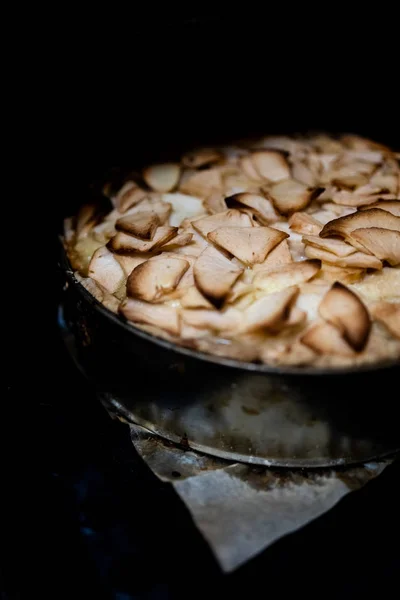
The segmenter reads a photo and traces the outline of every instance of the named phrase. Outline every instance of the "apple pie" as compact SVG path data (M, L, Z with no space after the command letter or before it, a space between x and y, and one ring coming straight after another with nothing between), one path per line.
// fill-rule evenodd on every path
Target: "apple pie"
M329 367L392 361L400 358L400 155L383 145L355 135L332 136L318 134L300 137L269 137L225 147L196 149L182 156L179 162L151 165L138 172L131 172L117 185L112 181L105 184L102 192L110 199L110 211L101 211L93 204L83 206L76 217L65 219L64 243L76 278L100 303L134 326L189 348L242 361L279 365Z

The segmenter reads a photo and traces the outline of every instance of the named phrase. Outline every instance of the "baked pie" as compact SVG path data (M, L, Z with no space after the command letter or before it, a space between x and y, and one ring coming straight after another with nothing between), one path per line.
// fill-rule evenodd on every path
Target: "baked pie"
M98 301L133 325L180 345L221 356L276 365L345 366L400 359L400 156L385 146L352 134L336 137L320 134L301 137L268 137L227 147L199 149L185 154L179 162L152 165L139 172L130 173L116 189L114 182L107 182L102 190L112 202L112 209L105 215L94 205L83 206L76 217L65 219L64 243L76 278Z

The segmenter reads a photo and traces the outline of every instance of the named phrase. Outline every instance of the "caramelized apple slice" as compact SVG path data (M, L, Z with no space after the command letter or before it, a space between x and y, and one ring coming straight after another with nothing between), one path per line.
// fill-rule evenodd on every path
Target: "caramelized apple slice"
M290 286L297 285L310 280L317 274L321 266L320 260L304 260L306 261L293 262L289 264L280 266L275 270L257 272L252 283L256 288L268 291L269 293L281 290Z
M136 214L126 216L121 218L116 221L115 227L117 231L121 231L128 234L134 235L134 236L144 240L152 240L155 232L160 223L158 215L154 212L147 212L143 211Z
M400 218L388 212L378 208L373 208L363 211L358 211L346 216L340 217L327 223L319 234L323 238L333 236L337 236L342 237L346 241L360 250L368 252L364 246L351 235L354 230L362 228L377 227L396 231L400 231Z
M400 302L394 302L380 301L371 306L371 313L374 318L385 326L394 337L400 339Z
M177 308L164 304L152 304L131 298L127 298L120 304L119 311L126 319L135 323L141 323L159 327L175 335L179 335L179 318Z
M290 168L285 156L282 152L270 150L262 150L251 153L251 160L256 171L261 178L267 181L276 182L290 177Z
M214 304L219 304L227 295L235 282L242 273L243 269L233 264L222 254L217 250L210 246L205 249L195 262L194 269L194 278L199 291Z
M365 276L366 270L361 268L339 267L325 263L323 263L321 270L320 275L322 279L334 283L332 282L338 281L344 284L350 284L359 281Z
M329 354L347 357L352 357L355 352L347 342L343 338L340 331L334 326L329 323L319 323L312 326L301 338L301 343L307 346L319 354Z
M285 239L269 252L265 260L261 264L254 265L253 270L254 273L257 272L274 270L282 265L286 265L292 263L293 261L289 246L287 239Z
M354 239L380 260L385 260L392 266L396 266L400 264L400 231L396 231L375 227L368 228L355 229L351 234L353 239Z
M208 238L213 242L246 264L250 265L263 262L270 251L289 235L269 227L221 227L209 233Z
M356 249L352 246L338 239L322 238L318 236L310 235L303 235L303 241L305 244L317 247L332 253L339 257L345 257L355 253Z
M259 174L254 165L252 159L251 155L246 155L240 158L240 165L245 175L251 180L257 182L261 182L265 179Z
M209 309L214 309L213 305L203 296L195 286L190 286L187 290L183 296L182 296L180 301L183 308L200 309L200 308Z
M182 277L189 267L189 263L182 258L163 257L162 255L145 262L136 267L129 276L126 284L127 296L149 302L153 302L157 300L165 294L174 290L177 286Z
M321 248L315 247L310 245L306 245L305 250L305 254L308 258L317 259L329 264L339 267L350 268L373 269L382 269L383 266L381 261L372 255L361 252L355 252L347 256L341 257Z
M251 227L252 223L250 217L246 214L234 209L231 209L224 212L197 219L192 222L192 226L205 237L212 231L221 227Z
M271 293L260 298L249 305L243 312L243 322L241 326L241 332L249 332L261 329L270 329L275 331L285 324L290 313L290 310L298 294L299 290L295 285L284 290L275 293Z
M242 206L249 207L260 223L266 225L279 221L280 217L275 211L270 200L260 195L252 193L238 193L224 199L226 204L229 208L236 208Z
M112 253L104 246L102 246L95 251L89 264L88 271L89 276L106 290L111 293L113 293L118 289L125 279L125 274L121 266Z
M143 178L147 185L153 190L157 192L168 192L172 190L177 186L180 176L181 168L179 164L171 163L166 163L164 164L159 164L148 167L143 171Z
M325 295L319 306L319 314L327 321L337 327L342 334L347 343L355 350L359 352L364 349L368 339L371 327L371 320L367 309L358 296L348 288L339 282L335 282L330 289Z
M184 232L180 233L169 242L160 246L160 250L164 252L168 252L173 251L179 248L186 246L192 242L194 235L193 233L182 231Z
M117 206L120 213L124 213L144 200L148 196L148 192L142 189L138 186L134 184L121 194L118 194L117 199Z
M201 148L187 153L182 156L182 164L186 167L195 169L213 164L218 162L223 159L223 154L219 151L213 148Z
M206 309L185 309L181 311L181 317L184 323L198 329L208 329L223 334L234 335L237 331L241 322L242 316L241 312L234 308L229 308L225 311L221 311Z
M162 226L157 228L153 238L151 241L144 241L122 232L118 232L110 241L107 246L112 251L118 253L133 253L140 252L142 253L154 250L158 247L165 244L177 235L178 227Z
M216 191L223 191L223 186L222 182L221 171L216 167L208 169L195 172L181 181L179 188L181 192L204 198Z
M361 207L359 210L364 211L369 210L375 208L383 210L389 212L395 216L400 217L400 201L394 200L390 201L389 199L385 201L378 201L368 206Z
M275 208L283 215L289 215L295 212L300 211L307 207L313 199L317 197L323 190L323 188L310 188L300 182L293 179L287 179L269 186L268 188L264 188L268 198L271 200Z
M323 228L323 224L312 216L306 213L300 212L296 212L291 215L288 222L291 230L297 233L301 234L317 236Z

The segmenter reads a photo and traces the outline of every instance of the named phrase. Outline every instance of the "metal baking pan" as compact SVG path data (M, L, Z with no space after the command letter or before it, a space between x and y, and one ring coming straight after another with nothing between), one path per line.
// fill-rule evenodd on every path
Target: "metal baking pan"
M236 16L218 15L214 14L194 19L196 26L186 26L179 17L171 29L171 19L162 19L155 38L162 49L162 61L149 49L147 41L154 38L154 19L142 24L129 42L126 65L114 60L111 70L93 60L89 72L84 64L76 106L55 113L55 126L65 154L57 153L57 202L53 202L61 218L74 214L82 198L82 181L101 180L105 165L142 165L149 161L168 159L193 146L225 143L234 131L238 137L320 129L355 132L399 148L399 133L396 123L398 98L386 90L385 82L391 82L396 69L395 36L388 36L386 24L379 44L363 45L363 60L358 54L358 43L343 46L325 44L322 65L314 64L315 36L295 27L284 38L265 44L265 26L251 14ZM108 408L172 440L215 455L256 463L286 466L322 466L364 461L400 449L396 393L400 372L399 364L328 370L293 369L237 362L179 347L133 327L104 308L76 281L62 249L60 266L64 288L62 302L66 339L78 363L92 381ZM379 80L366 92L358 82L369 82L377 58L379 62Z

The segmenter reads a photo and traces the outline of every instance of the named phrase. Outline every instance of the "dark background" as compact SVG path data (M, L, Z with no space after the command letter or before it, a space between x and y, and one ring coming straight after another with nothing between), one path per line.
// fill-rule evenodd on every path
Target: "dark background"
M368 486L344 499L337 507L298 533L289 536L231 575L223 577L186 511L169 486L159 483L135 454L125 426L110 420L78 373L73 370L57 333L56 312L59 290L56 230L63 215L73 212L84 196L86 184L105 167L123 163L138 163L177 153L187 145L258 133L320 129L356 131L400 147L394 25L389 10L383 6L365 22L365 16L317 9L312 14L282 6L282 15L267 6L264 14L248 6L225 13L206 10L180 12L165 8L124 15L106 21L65 13L53 17L53 26L39 29L23 57L22 85L17 116L23 131L17 142L20 159L16 181L25 183L12 208L28 228L30 235L7 249L14 261L24 249L5 322L5 390L1 421L2 435L1 588L5 598L176 598L193 594L193 586L201 598L211 593L230 595L236 591L292 594L306 591L310 597L357 597L396 585L399 566L399 464L393 465ZM27 211L33 206L38 221L31 221Z

